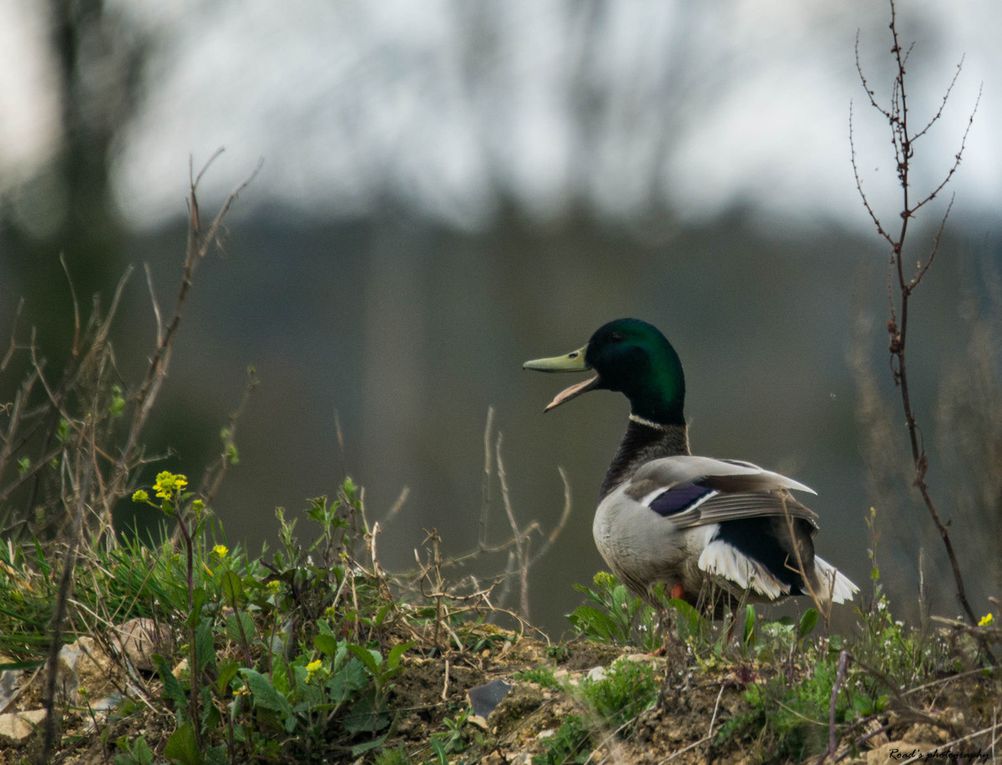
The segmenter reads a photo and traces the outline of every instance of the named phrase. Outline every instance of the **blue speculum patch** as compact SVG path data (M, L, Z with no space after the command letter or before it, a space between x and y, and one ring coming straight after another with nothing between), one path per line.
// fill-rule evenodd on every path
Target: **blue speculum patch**
M654 498L649 504L650 508L662 516L668 516L683 512L711 494L715 493L715 490L695 483L688 483L675 486L663 492Z

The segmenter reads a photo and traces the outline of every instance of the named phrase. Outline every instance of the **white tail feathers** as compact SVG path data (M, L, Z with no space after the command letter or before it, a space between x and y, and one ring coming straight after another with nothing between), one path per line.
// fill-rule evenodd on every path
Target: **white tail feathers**
M837 604L845 603L852 600L859 589L855 584L828 562L819 556L815 556L815 575L820 587L816 594L821 602L831 601Z
M790 587L781 581L761 563L750 558L725 541L717 539L711 542L703 549L698 561L699 568L708 574L722 578L769 600L775 600L790 594ZM833 566L819 556L815 556L815 595L822 604L832 602L839 604L851 601L859 589L855 584Z
M723 540L714 540L704 548L698 560L698 565L701 570L713 576L717 576L735 584L743 590L747 590L771 600L777 599L789 594L790 588L775 577L764 565L750 558Z

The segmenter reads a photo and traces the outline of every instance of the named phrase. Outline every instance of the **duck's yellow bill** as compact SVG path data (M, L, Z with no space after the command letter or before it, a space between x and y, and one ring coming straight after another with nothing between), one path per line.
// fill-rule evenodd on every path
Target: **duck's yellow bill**
M591 369L585 360L587 346L563 355L527 361L523 365L524 369L548 372L579 372ZM559 392L549 404L545 407L544 412L549 411L559 405L589 390L600 380L597 375L589 379L571 386Z
M524 363L522 368L547 372L565 372L584 371L590 368L585 360L587 345L567 354L551 357L531 360Z

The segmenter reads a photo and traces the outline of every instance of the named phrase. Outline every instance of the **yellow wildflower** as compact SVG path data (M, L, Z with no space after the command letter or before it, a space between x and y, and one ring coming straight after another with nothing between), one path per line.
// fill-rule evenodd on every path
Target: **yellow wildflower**
M994 614L990 612L986 614L979 620L978 625L980 627L986 627L990 625L994 622Z
M597 586L603 589L610 589L614 587L616 583L616 581L612 574L603 570L599 570L593 577L593 583Z
M187 477L182 474L174 474L168 471L162 471L157 476L154 485L155 493L157 498L168 500L173 498L174 494L182 492L188 483Z
M222 544L217 544L212 549L213 553L217 555L220 559L224 559L227 555L229 551L228 547Z
M149 495L147 491L142 489L139 489L133 493L132 498L132 502L140 503L149 502Z
M308 683L313 677L322 667L322 660L316 659L306 664L305 668L307 672L306 679Z

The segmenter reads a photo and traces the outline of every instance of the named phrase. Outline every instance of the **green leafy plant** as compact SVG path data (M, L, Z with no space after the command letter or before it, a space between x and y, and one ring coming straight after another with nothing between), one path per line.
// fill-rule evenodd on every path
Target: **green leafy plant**
M133 739L123 736L116 740L116 747L122 752L114 757L114 765L154 765L154 755L143 735Z
M581 695L598 716L612 728L617 728L636 718L640 713L653 704L657 697L658 683L652 666L648 662L619 659L608 667L603 678L599 680L584 679L581 684Z
M942 636L908 627L903 621L895 619L892 613L889 598L879 590L870 610L859 612L858 633L853 645L853 654L857 661L869 667L878 668L886 680L902 688L915 683L936 671L949 666L949 649ZM950 668L955 670L963 668L955 662Z
M383 745L391 720L386 702L394 680L403 669L403 657L414 643L398 640L390 645L387 627L395 607L387 589L352 562L366 529L358 487L348 478L334 501L322 497L311 500L306 515L319 526L319 534L307 548L300 544L291 524L279 510L281 547L270 562L247 559L241 551L205 541L208 509L185 491L187 480L182 474L160 472L151 490L137 489L133 500L153 506L178 522L181 539L180 557L167 543L156 567L159 609L183 625L185 658L181 672L163 657L156 659L165 697L179 720L163 751L171 759L182 764L233 761L251 755L261 761L281 760L280 752L298 752L307 759L328 745L332 733L357 756ZM121 547L123 564L132 556L148 557L139 547ZM136 572L124 580L141 593L145 585Z
M449 755L459 754L466 750L469 744L465 729L471 712L468 708L454 717L448 717L443 720L444 732L437 732L432 734L429 740L429 744L439 764L446 765L450 762Z
M588 728L580 717L576 715L569 715L564 720L554 735L548 739L543 752L533 758L533 765L555 765L576 764L581 765L589 760L591 745L591 736Z
M576 631L583 636L594 640L624 645L637 645L652 651L660 645L660 638L655 610L641 599L635 596L609 572L600 571L594 575L592 586L575 585L575 589L585 594L588 602L576 608L568 617Z
M536 683L542 687L555 689L561 687L555 676L553 671L550 667L540 666L541 667L532 668L515 673L514 678L518 680Z
M396 747L391 749L387 748L380 751L375 755L374 761L374 765L410 765L411 760L406 751L403 747Z

